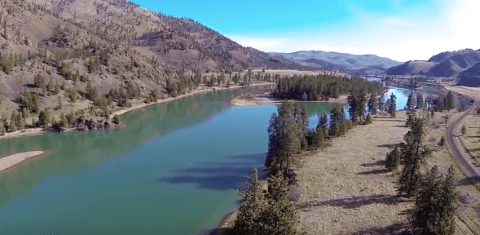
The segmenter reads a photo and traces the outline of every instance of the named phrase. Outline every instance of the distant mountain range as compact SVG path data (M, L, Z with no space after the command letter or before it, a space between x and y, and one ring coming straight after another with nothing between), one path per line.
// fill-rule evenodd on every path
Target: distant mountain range
M336 52L314 51L298 51L300 52L286 53L269 53L275 55L281 55L287 59L289 59L307 67L326 70L338 70L361 74L375 74L384 73L391 67L400 65L403 63L387 58L381 57L374 55L356 55Z
M427 61L415 60L417 61L409 61L403 64L389 68L387 71L387 75L422 75L436 77L455 77L460 75L465 76L470 73L463 73L473 67L478 63L480 63L480 50L465 49L463 50L447 52L443 52L432 57Z

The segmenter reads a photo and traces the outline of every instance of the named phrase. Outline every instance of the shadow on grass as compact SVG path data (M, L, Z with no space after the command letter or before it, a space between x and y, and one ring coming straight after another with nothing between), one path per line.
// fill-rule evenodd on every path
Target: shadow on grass
M462 186L464 186L476 184L480 184L480 177L466 177L460 180L458 180L457 185Z
M365 196L357 196L346 198L329 200L320 202L314 201L310 202L306 202L298 204L298 208L308 208L320 206L327 206L340 207L348 209L358 208L363 206L375 204L379 204L392 205L404 202L403 198L396 195L376 194L375 195Z
M226 156L221 159L224 161L202 163L192 167L174 170L173 175L156 179L155 181L161 183L167 183L172 185L185 184L193 184L202 189L209 189L221 191L237 189L245 183L248 175L252 172L254 168L260 168L259 173L261 176L266 154L262 153L260 154L243 155L233 156Z
M379 160L371 163L364 163L360 165L363 167L368 167L383 166L385 165L385 161L383 160Z
M366 175L381 174L388 173L389 171L388 169L384 168L380 169L376 169L368 171L360 172L356 174L362 175Z
M398 144L380 144L382 145L377 145L377 147L384 147L393 149L394 148L400 145Z
M414 234L411 230L409 225L405 223L397 223L384 227L375 227L363 230L357 231L353 233L349 234L352 235L362 235L366 234L373 235L412 235Z

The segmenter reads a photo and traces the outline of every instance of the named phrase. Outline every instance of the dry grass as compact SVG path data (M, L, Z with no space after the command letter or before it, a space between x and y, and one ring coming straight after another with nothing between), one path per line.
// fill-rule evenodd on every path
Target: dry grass
M425 169L437 164L441 170L446 171L450 165L454 165L456 172L456 176L459 182L457 189L459 190L459 209L457 219L457 225L456 234L480 234L480 193L477 188L469 184L469 179L466 178L462 170L453 159L448 149L439 147L436 142L446 133L444 122L445 121L444 117L448 113L436 113L436 114L432 122L432 126L438 125L439 129L430 128L427 138L434 138L438 140L434 142L428 142L429 147L436 150L428 161ZM450 115L449 123L451 122L462 114L452 110L448 115Z
M396 188L398 174L384 172L384 163L385 155L397 144L403 142L403 136L408 130L405 126L406 116L404 112L399 112L397 118L377 117L372 124L365 126L357 126L344 137L335 139L329 147L307 155L299 162L298 183L302 196L299 205L302 209L301 216L303 225L310 234L395 234L408 228L408 212L413 205L412 200L397 197ZM440 147L436 144L445 132L445 113L436 113L426 139L427 145L436 151L428 161L423 170L437 164L444 172L451 165L456 166L460 195L456 234L480 234L480 194L474 186L470 186L447 150ZM451 122L459 115L456 111L449 113Z
M460 137L460 140L463 145L462 147L464 147L466 152L475 160L480 164L480 116L476 114L474 115L469 115L466 119L464 123L466 127L466 133L464 136Z
M410 203L396 196L396 177L384 171L384 161L386 153L396 144L400 143L407 130L405 126L405 113L399 113L397 118L392 118L381 117L374 119L374 123L366 126L357 126L345 136L334 140L329 147L314 153L306 155L301 161L298 173L298 183L302 195L300 205L303 209L301 214L302 222L309 234L352 234L361 233L384 234L391 229L401 229L407 218L405 212L411 207Z

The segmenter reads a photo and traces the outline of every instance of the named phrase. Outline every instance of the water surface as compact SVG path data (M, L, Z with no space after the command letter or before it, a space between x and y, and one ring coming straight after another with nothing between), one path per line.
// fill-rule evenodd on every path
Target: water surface
M0 157L23 151L40 150L46 151L45 155L8 170L0 174L0 217L2 234L178 234L199 234L216 226L222 216L235 209L239 198L235 191L244 181L253 168L262 168L267 148L267 129L269 118L276 110L276 106L242 107L230 107L230 100L243 92L239 90L202 94L146 108L121 116L127 127L119 130L61 134L55 133L0 141ZM330 111L336 104L307 103L306 108L312 121L311 128L316 125L318 114Z

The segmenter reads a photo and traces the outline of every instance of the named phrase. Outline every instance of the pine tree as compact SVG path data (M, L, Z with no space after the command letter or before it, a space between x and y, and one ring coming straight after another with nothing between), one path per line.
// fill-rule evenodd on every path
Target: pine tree
M280 172L268 179L268 191L262 190L262 185L258 179L258 174L255 170L247 182L247 187L239 193L244 199L239 211L234 227L231 234L240 235L247 234L252 235L275 234L295 235L300 234L298 228L300 217L294 205L289 201L287 197L289 193L288 182L284 175Z
M411 111L415 109L415 103L413 95L413 91L412 93L410 93L407 100L407 104L406 109L409 111Z
M5 134L6 131L4 126L3 123L0 123L0 136L6 135Z
M388 112L391 116L392 117L396 117L396 97L393 92L388 102Z
M399 182L399 193L405 193L407 197L409 197L414 194L417 188L420 175L419 169L421 165L432 153L430 149L423 145L423 140L426 133L427 119L422 117L423 118L415 118L414 123L410 126L411 130L404 136L405 143L401 143L401 149L403 162L403 166L400 177Z
M368 110L370 114L375 115L377 114L377 104L376 93L374 93L370 95L368 102Z
M363 124L367 125L372 123L372 116L371 118L370 114L368 114L365 120L365 123Z
M253 173L249 176L245 190L239 191L240 196L244 198L243 199L242 204L238 210L238 213L233 230L233 234L261 234L262 230L262 225L258 221L260 214L267 208L267 204L265 196L263 192L262 185L258 179L258 171L255 169Z
M387 154L386 159L386 168L390 171L395 171L399 167L401 159L401 155L400 151L398 147L395 147L391 152Z
M455 97L451 91L449 91L446 98L445 106L447 110L450 110L455 108Z
M443 135L438 143L438 145L443 147L444 145L445 147L445 143L446 141L444 136Z
M68 121L65 116L63 112L62 112L60 117L60 121L59 125L62 127L67 128L69 127Z
M417 96L417 108L419 109L423 109L424 105L424 100L423 95L422 93L418 93Z
M434 234L443 235L453 235L455 231L455 221L454 217L457 208L456 199L458 193L456 190L456 181L454 175L454 170L452 166L450 167L446 176L440 174L437 166L434 166L426 175L422 177L419 183L419 188L416 195L415 205L411 217L412 226L422 235Z

